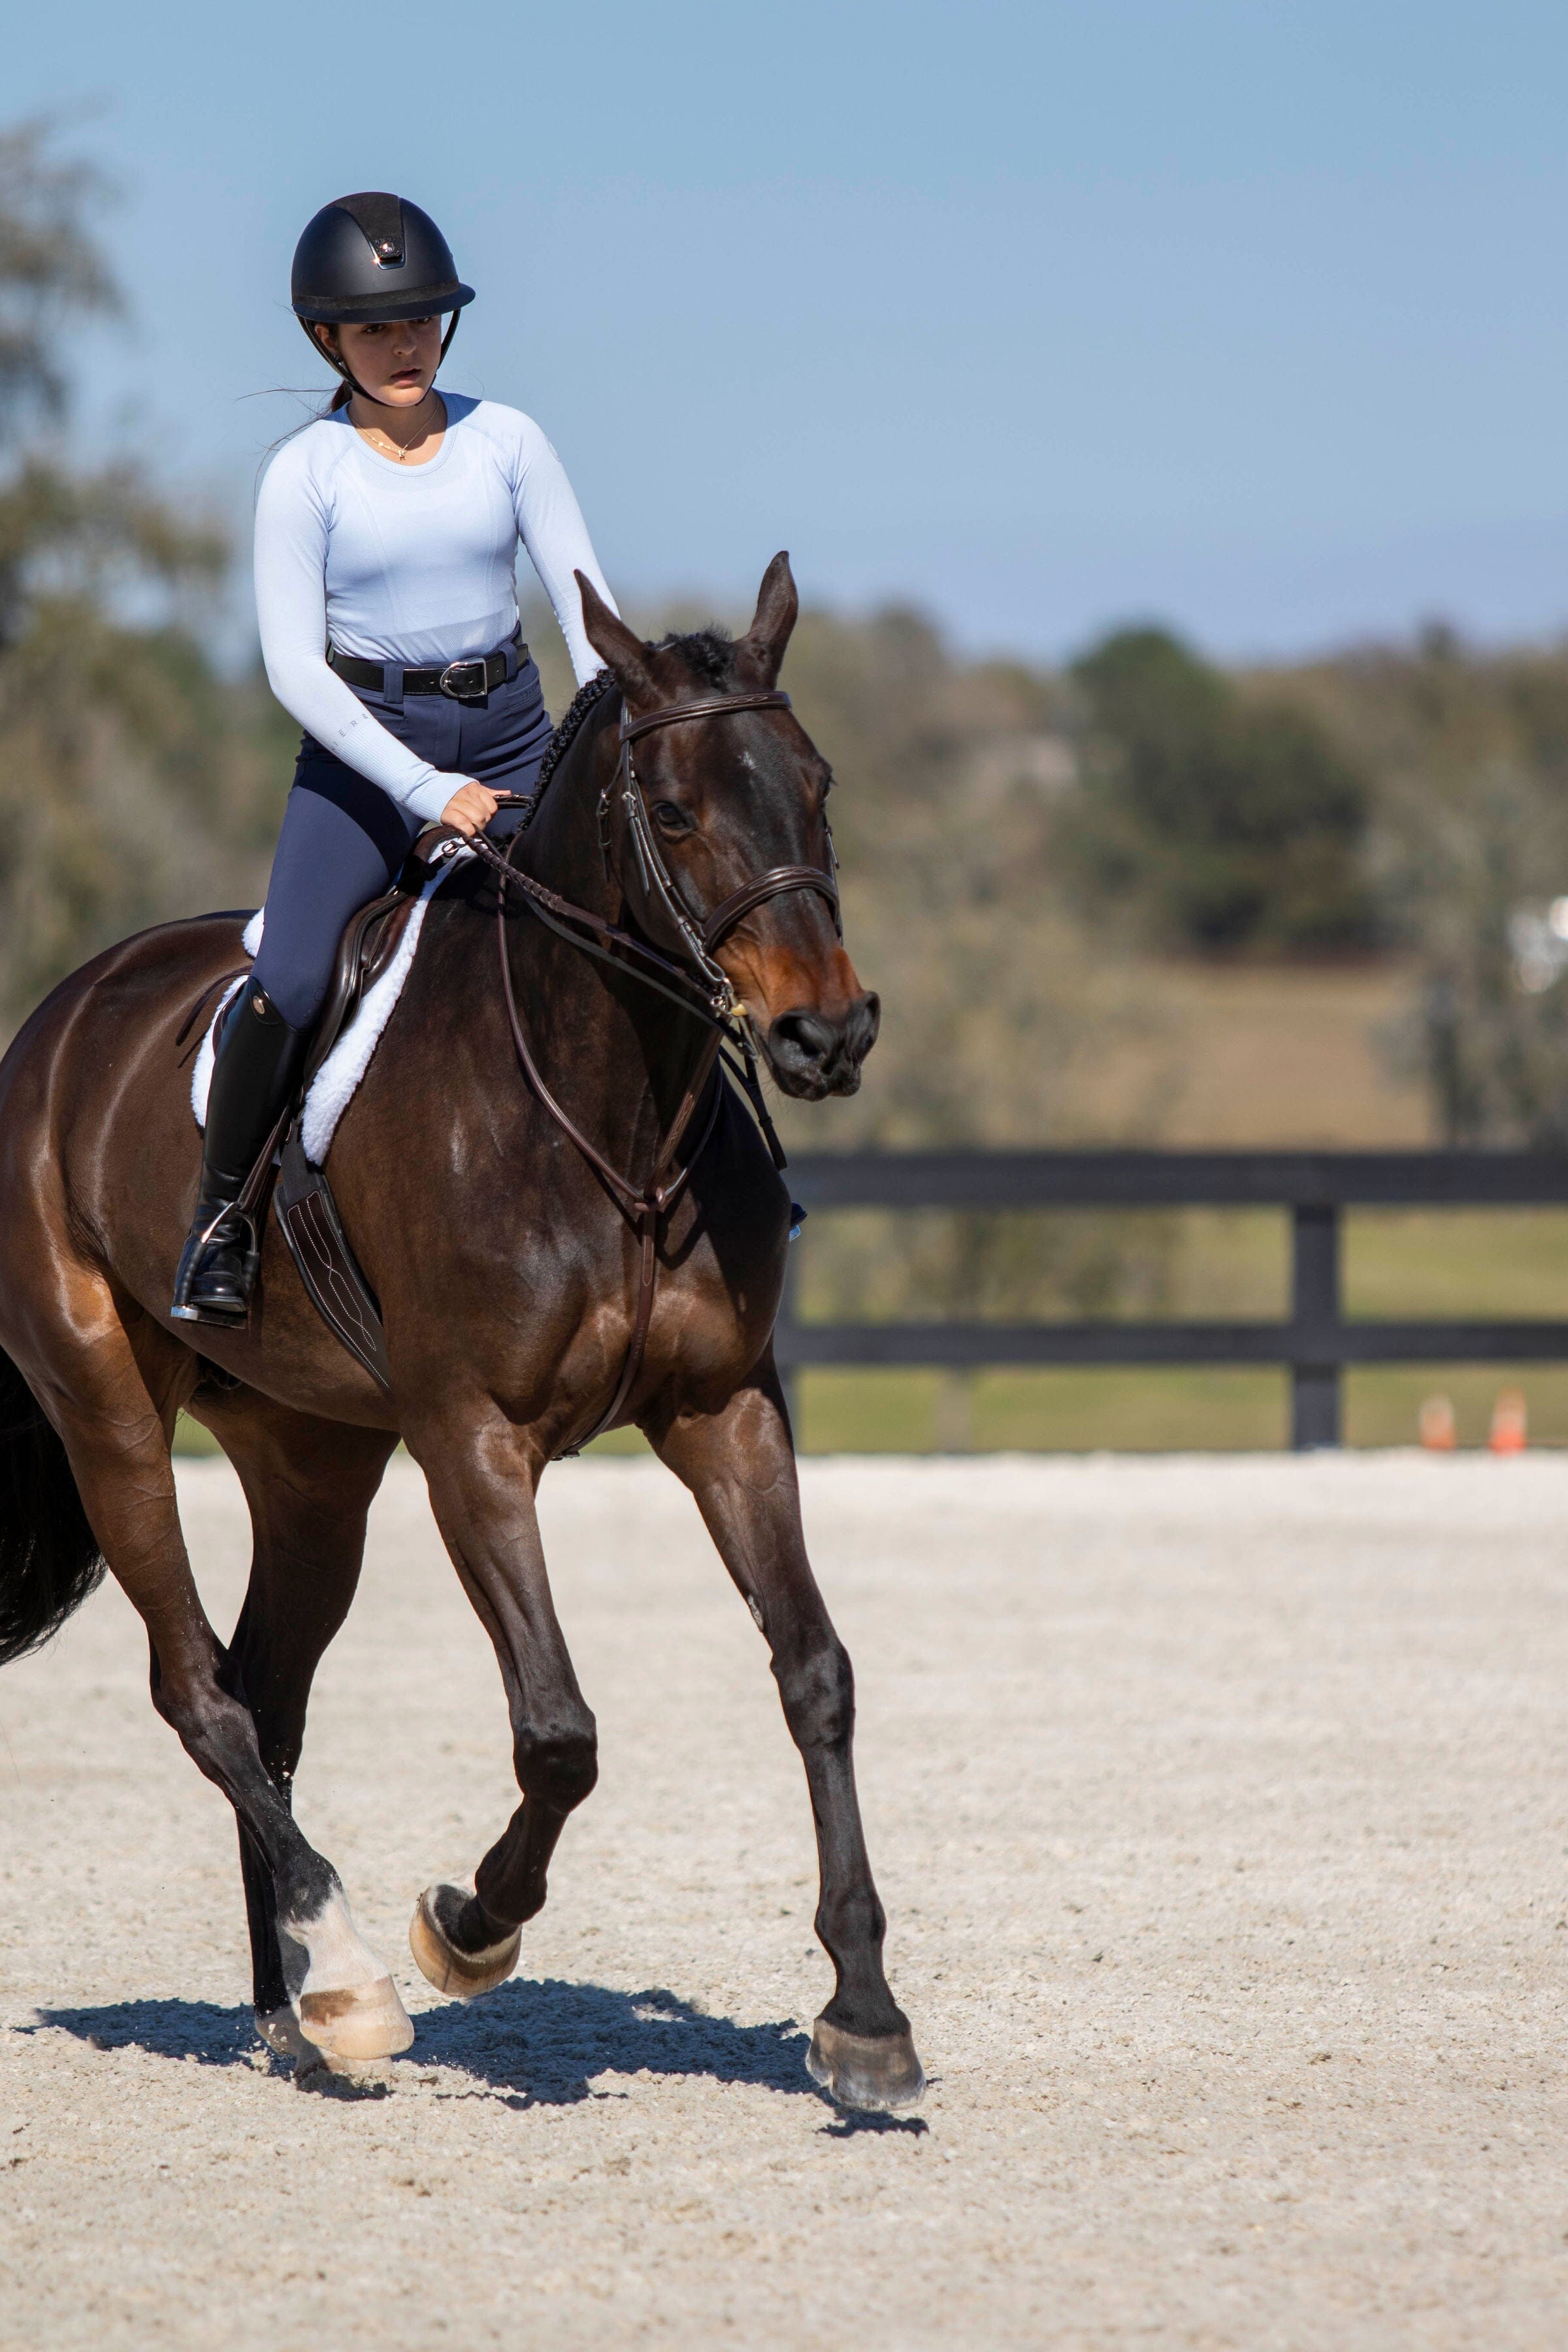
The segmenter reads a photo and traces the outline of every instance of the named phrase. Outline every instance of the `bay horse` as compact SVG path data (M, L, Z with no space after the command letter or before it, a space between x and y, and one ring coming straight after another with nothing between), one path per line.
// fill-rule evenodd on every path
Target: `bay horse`
M275 2050L352 2065L407 2048L414 2032L385 1966L358 1935L338 1874L297 1828L289 1803L314 1670L353 1602L371 1502L399 1439L423 1470L439 1533L499 1657L521 1802L466 1888L427 1888L410 1929L416 1959L437 1990L472 1999L511 1973L565 1821L596 1780L596 1730L555 1617L534 1505L542 1470L602 1421L635 1423L690 1492L768 1646L784 1715L805 1767L820 1859L816 1930L837 1972L806 2063L840 2104L876 2111L917 2100L924 2076L882 1968L885 1916L870 1872L853 1778L853 1676L805 1555L789 1421L770 1342L783 1280L791 1204L754 1121L713 1065L713 1027L679 987L647 988L605 927L721 983L781 1089L799 1098L854 1091L879 1019L841 942L826 807L830 772L776 686L798 604L786 556L769 565L749 631L642 642L582 583L586 633L605 667L556 730L528 827L508 851L515 887L477 857L433 894L405 991L331 1148L330 1182L384 1324L389 1390L341 1347L311 1307L274 1219L265 1219L258 1294L247 1327L214 1329L170 1318L171 1284L198 1170L185 1043L193 1008L236 968L239 915L173 922L114 946L59 985L18 1034L0 1068L0 1660L46 1641L109 1568L146 1624L153 1706L237 1814L258 2029ZM232 1637L218 1638L195 1585L178 1517L170 1443L181 1408L209 1428L238 1473L254 1528L250 1583ZM597 921L598 953L556 912L564 904Z

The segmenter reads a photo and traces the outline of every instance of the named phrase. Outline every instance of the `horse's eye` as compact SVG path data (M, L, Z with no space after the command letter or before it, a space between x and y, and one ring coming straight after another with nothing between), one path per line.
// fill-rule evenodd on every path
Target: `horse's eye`
M654 804L652 814L655 821L662 830L669 834L680 833L689 829L689 820L685 813L679 805L668 801L661 801Z

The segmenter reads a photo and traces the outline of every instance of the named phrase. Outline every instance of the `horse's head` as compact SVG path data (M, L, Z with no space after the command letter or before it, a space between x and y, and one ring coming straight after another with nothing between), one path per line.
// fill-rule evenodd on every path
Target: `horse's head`
M700 706L773 692L799 606L786 554L780 553L767 569L751 629L732 642L709 631L652 646L637 639L578 573L586 634L622 691L626 724L690 704L694 714L633 735L633 758L605 802L607 845L634 918L651 940L682 956L706 935L783 1091L806 1099L855 1092L879 1022L879 1000L861 987L839 935L826 803L832 777L826 763L786 706L738 708L703 714ZM671 885L673 905L664 896L660 866Z

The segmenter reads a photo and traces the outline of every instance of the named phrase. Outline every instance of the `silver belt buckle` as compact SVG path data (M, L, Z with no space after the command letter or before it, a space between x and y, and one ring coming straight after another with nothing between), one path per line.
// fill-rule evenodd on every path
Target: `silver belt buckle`
M486 659L480 657L451 662L444 667L438 678L439 690L451 698L465 701L482 700L489 692L488 667Z

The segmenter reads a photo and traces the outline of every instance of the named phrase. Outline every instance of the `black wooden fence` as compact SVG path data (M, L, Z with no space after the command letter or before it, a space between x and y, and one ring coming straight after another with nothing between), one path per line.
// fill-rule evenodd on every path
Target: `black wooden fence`
M1340 1294L1341 1219L1346 1208L1568 1206L1568 1156L1495 1151L948 1151L802 1155L792 1160L786 1181L808 1211L847 1209L994 1211L1051 1208L1279 1207L1292 1216L1292 1300L1289 1321L910 1321L851 1324L801 1321L796 1311L797 1263L793 1265L774 1337L776 1356L788 1382L802 1366L923 1367L1235 1364L1288 1366L1292 1382L1292 1443L1299 1450L1340 1444L1342 1368L1350 1363L1568 1360L1568 1321L1346 1320Z

